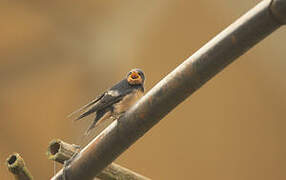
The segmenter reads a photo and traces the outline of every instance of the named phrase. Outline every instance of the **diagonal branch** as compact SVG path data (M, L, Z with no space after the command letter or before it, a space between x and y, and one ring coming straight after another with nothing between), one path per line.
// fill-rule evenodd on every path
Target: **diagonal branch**
M236 21L215 37L179 66L162 80L153 88L135 105L129 110L117 121L115 121L83 149L74 160L65 170L65 178L70 180L81 179L91 179L118 157L122 153L138 139L142 136L165 116L173 109L229 64L278 28L285 23L286 9L286 0L264 0ZM56 180L63 179L63 171L61 170L51 179Z

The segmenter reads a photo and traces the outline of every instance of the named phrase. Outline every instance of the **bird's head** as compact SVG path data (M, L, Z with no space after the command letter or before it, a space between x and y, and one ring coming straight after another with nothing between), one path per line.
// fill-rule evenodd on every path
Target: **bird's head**
M137 69L132 69L132 70L128 72L127 77L127 82L131 85L143 85L145 80L145 78L144 74L142 70L135 68Z

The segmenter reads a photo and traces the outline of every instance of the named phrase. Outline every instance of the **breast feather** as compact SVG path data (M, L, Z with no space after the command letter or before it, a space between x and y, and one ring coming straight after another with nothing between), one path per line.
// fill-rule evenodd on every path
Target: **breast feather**
M114 113L118 114L122 114L121 113L126 111L133 105L143 96L143 92L139 90L135 90L135 91L127 95L119 102L115 104L114 109Z

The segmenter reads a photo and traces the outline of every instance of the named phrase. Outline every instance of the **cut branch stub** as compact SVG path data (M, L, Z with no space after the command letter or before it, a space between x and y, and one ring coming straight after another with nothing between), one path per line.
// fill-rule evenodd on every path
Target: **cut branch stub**
M13 154L9 156L6 160L6 166L7 166L9 171L13 174L15 179L18 180L32 180L33 178L31 174L27 168L23 159L18 153L13 153Z
M79 148L79 146L73 144L69 144L59 139L55 139L50 142L47 153L49 159L52 160L53 160L62 164L67 160L71 158L74 153L76 153Z
M62 164L64 163L64 161L68 160L79 150L79 146L73 144L69 144L59 139L56 139L51 141L48 147L48 151L47 154L49 159L53 160ZM112 163L99 173L96 177L102 180L119 180L123 179L128 180L150 180L150 179L130 170L114 163Z

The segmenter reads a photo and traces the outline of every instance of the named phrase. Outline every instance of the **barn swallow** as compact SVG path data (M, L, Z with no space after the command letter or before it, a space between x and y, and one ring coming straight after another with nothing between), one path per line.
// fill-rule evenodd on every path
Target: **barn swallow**
M106 119L113 118L117 119L119 117L125 112L133 105L143 96L144 90L144 85L145 77L143 71L139 69L133 69L129 71L126 77L111 88L106 91L84 106L71 114L71 115L78 112L85 111L74 120L79 120L94 113L96 114L94 120L87 130L86 129L85 135L89 134L91 130Z

